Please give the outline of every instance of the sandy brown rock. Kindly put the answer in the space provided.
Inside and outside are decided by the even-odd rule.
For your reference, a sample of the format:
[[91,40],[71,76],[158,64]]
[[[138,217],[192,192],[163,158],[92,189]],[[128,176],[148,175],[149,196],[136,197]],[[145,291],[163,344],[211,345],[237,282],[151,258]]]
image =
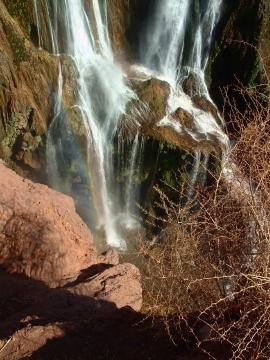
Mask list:
[[[113,306],[119,308],[128,306],[137,311],[141,308],[142,294],[139,271],[134,265],[128,264],[119,265],[119,257],[116,250],[110,250],[98,257],[95,249],[92,245],[92,239],[91,234],[87,227],[76,213],[73,200],[69,197],[56,192],[41,184],[36,184],[17,175],[11,170],[7,168],[0,161],[0,264],[7,272],[25,275],[34,280],[39,280],[51,287],[58,287],[66,285],[62,296],[66,297],[67,293],[88,298],[92,302],[111,305],[102,307],[111,310]],[[48,303],[52,300],[48,299]]]
[[20,177],[0,163],[0,185],[1,189],[0,196],[0,264],[10,272],[21,273],[35,279],[40,280],[51,286],[58,286],[66,283],[76,278],[82,269],[86,268],[97,262],[96,252],[92,245],[92,237],[87,227],[76,213],[73,200],[42,185],[33,183]]
[[74,286],[66,288],[72,293],[81,296],[90,296],[100,301],[106,301],[114,304],[119,308],[128,306],[137,311],[139,311],[142,305],[142,290],[140,282],[140,272],[133,264],[121,264],[108,268],[101,273]]
[[119,256],[118,252],[114,249],[110,249],[103,254],[99,256],[98,257],[97,263],[103,264],[114,265],[118,265],[119,263]]
[[193,101],[195,105],[196,106],[206,112],[210,113],[217,122],[220,120],[219,117],[218,111],[215,105],[209,101],[209,100],[202,96],[198,95],[197,95],[193,97]]
[[65,331],[62,329],[60,324],[49,324],[51,325],[43,326],[27,327],[22,329],[18,331],[8,340],[0,341],[0,348],[4,349],[0,353],[0,359],[18,360],[30,356],[34,352],[43,346],[51,339],[61,338],[65,335]]

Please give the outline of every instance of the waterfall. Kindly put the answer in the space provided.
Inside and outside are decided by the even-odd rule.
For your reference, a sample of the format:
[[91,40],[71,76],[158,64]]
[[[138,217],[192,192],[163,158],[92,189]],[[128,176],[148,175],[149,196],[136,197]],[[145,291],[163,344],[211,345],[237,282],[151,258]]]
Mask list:
[[[46,4],[49,27],[53,54],[62,53],[68,56],[76,71],[76,107],[80,114],[84,127],[87,140],[87,165],[91,186],[92,205],[95,211],[97,222],[95,226],[103,230],[108,245],[122,249],[126,249],[126,243],[119,233],[117,221],[117,215],[121,206],[113,196],[116,192],[115,175],[113,165],[113,147],[115,136],[121,120],[126,111],[126,105],[134,96],[133,92],[126,86],[123,75],[120,69],[114,62],[114,58],[109,38],[107,19],[107,3],[94,0],[89,5],[91,9],[91,17],[87,13],[84,0],[72,0],[54,1],[46,0]],[[63,110],[60,115],[58,107],[49,132],[47,148],[51,169],[57,169],[57,161],[61,161],[61,156],[58,160],[54,148],[57,142],[58,149],[66,139],[57,139],[55,143],[51,140],[55,137],[51,133],[55,131],[54,123],[58,120],[59,126],[63,126]],[[71,131],[67,130],[68,136],[71,136]],[[63,94],[59,93],[60,99]]]
[[[184,129],[199,144],[204,139],[210,139],[214,137],[222,151],[222,168],[221,175],[231,194],[237,201],[254,203],[259,209],[260,198],[235,164],[230,158],[230,152],[231,148],[229,138],[224,132],[222,124],[218,123],[211,114],[198,108],[194,102],[194,95],[202,96],[214,105],[210,97],[205,80],[205,71],[207,64],[215,27],[218,22],[224,0],[207,0],[203,1],[183,0],[157,0],[153,16],[141,38],[141,63],[155,73],[157,77],[167,80],[171,85],[171,93],[168,104],[167,115],[159,121],[158,126],[172,127],[177,134],[183,134],[183,127],[180,123],[175,121],[171,115],[177,108],[182,108],[192,115],[193,124],[191,133],[189,129]],[[190,188],[186,194],[189,199],[192,195],[192,188],[196,183],[199,172],[201,157],[201,153],[196,151],[190,175]],[[190,74],[196,80],[196,94],[186,94],[183,88],[183,82]],[[253,220],[251,218],[250,223],[249,234],[253,243],[255,252],[257,235]],[[265,215],[264,208],[259,213],[259,224],[263,229]],[[209,154],[204,154],[203,167],[207,168]],[[198,182],[203,185],[206,180],[206,170]]]
[[204,157],[202,165],[203,172],[200,180],[200,184],[201,186],[205,186],[207,179],[207,172],[206,170],[208,169],[209,161],[209,154],[206,154]]
[[[167,80],[171,86],[171,91],[166,116],[158,122],[158,126],[171,127],[177,134],[184,136],[186,132],[199,145],[203,140],[214,138],[222,150],[221,169],[221,176],[232,198],[249,208],[250,204],[256,209],[256,220],[252,215],[249,220],[248,237],[252,246],[252,253],[244,260],[247,265],[252,262],[258,251],[257,247],[259,235],[259,230],[265,228],[266,211],[262,205],[261,195],[254,189],[252,185],[239,170],[236,163],[230,157],[231,148],[229,139],[223,129],[223,124],[219,124],[210,112],[200,110],[194,101],[195,96],[201,96],[214,105],[210,97],[205,80],[205,74],[214,32],[222,10],[223,0],[206,0],[202,1],[190,0],[157,0],[145,32],[141,35],[140,52],[140,63],[151,71],[142,70],[149,75],[154,72],[156,77]],[[192,197],[193,187],[196,183],[204,185],[206,178],[206,171],[200,175],[201,153],[196,150],[190,176],[190,187],[187,192],[187,199]],[[180,123],[175,121],[171,115],[178,108],[185,109],[192,117],[192,130],[186,128]],[[184,83],[191,75],[194,85],[193,94],[185,89]],[[226,293],[230,296],[233,282],[230,278],[226,285]],[[209,156],[206,152],[202,165],[207,168]],[[154,238],[153,245],[158,239]]]
[[187,197],[189,200],[192,196],[194,192],[194,190],[193,188],[196,183],[200,167],[201,157],[201,152],[196,152],[194,157],[194,161],[190,177],[189,188],[187,192]]
[[131,206],[132,198],[132,194],[133,190],[132,187],[132,183],[134,175],[134,171],[137,153],[138,153],[139,141],[139,133],[137,133],[135,139],[133,143],[131,154],[130,165],[130,169],[131,169],[130,173],[128,177],[128,182],[127,184],[125,197],[126,199],[126,209],[128,213],[131,211],[132,204]]
[[139,138],[139,133],[137,133],[132,145],[130,164],[129,168],[130,168],[127,184],[125,191],[126,211],[127,214],[135,214],[136,212],[135,206],[135,202],[138,197],[137,191],[136,187],[134,183],[135,177],[135,169],[136,169],[140,170],[141,160],[142,162],[143,146],[143,140]]
[[[199,145],[204,141],[210,141],[214,139],[226,154],[229,146],[229,140],[222,127],[210,112],[205,111],[199,108],[194,101],[195,96],[203,97],[215,107],[210,97],[205,80],[205,73],[214,32],[220,16],[223,0],[207,0],[203,1],[183,0],[158,0],[155,4],[152,17],[148,22],[146,30],[141,36],[140,51],[140,60],[142,65],[149,68],[157,77],[167,80],[171,86],[171,94],[168,102],[167,115],[159,121],[158,126],[163,127],[170,127],[178,134],[184,136],[188,135]],[[172,115],[180,107],[192,116],[192,130],[175,121]],[[199,156],[197,151],[190,181],[195,185],[199,166]],[[194,93],[187,93],[184,87],[184,83],[190,76],[196,89]]]
[[58,88],[58,93],[55,100],[54,117],[50,125],[46,147],[46,153],[48,168],[48,175],[53,188],[59,191],[63,190],[63,184],[60,183],[60,176],[57,162],[57,158],[56,149],[54,145],[53,133],[52,129],[56,126],[56,122],[57,122],[61,114],[62,108],[62,101],[63,81],[63,77],[61,65],[59,62]]
[[[48,170],[52,186],[60,191],[76,196],[76,184],[89,186],[90,190],[83,192],[80,201],[90,203],[88,218],[93,232],[103,233],[108,245],[125,250],[127,245],[122,235],[121,227],[128,228],[134,223],[132,217],[139,194],[136,182],[136,171],[140,168],[143,151],[143,143],[138,132],[138,124],[135,124],[136,132],[133,123],[145,110],[143,103],[140,109],[132,109],[133,113],[126,114],[127,104],[137,97],[127,85],[122,71],[115,62],[108,31],[107,1],[93,0],[87,2],[83,0],[33,0],[33,6],[37,19],[39,46],[50,47],[51,54],[59,57],[59,83],[54,116],[49,129],[47,145],[47,154]],[[211,101],[204,78],[204,73],[208,59],[213,33],[219,17],[219,9],[223,0],[207,0],[203,2],[194,0],[157,0],[153,14],[141,39],[141,62],[150,75],[166,79],[172,87],[168,103],[166,117],[159,121],[158,126],[171,126],[178,134],[183,134],[182,125],[174,120],[171,115],[178,107],[182,108],[192,115],[193,128],[188,134],[199,144],[203,139],[210,140],[215,139],[223,149],[227,149],[228,139],[213,115],[195,106],[192,96],[183,91],[183,82],[191,74],[197,82],[197,93]],[[66,82],[70,81],[64,68],[68,64],[74,70],[72,86],[74,101],[68,108],[64,108],[66,93]],[[125,117],[125,128],[133,129],[134,137],[129,137],[128,146],[117,141],[118,130]],[[199,151],[194,149],[196,155],[191,178],[194,185],[198,176],[201,155]],[[83,124],[83,150],[79,150],[79,141],[73,129],[74,121],[76,126]],[[120,167],[126,171],[126,183],[121,186],[116,181]],[[118,158],[113,158],[116,151]],[[46,18],[41,17],[41,12]]]
[[149,23],[146,32],[143,36],[141,44],[141,58],[142,62],[145,66],[171,78],[175,78],[176,76],[178,64],[183,54],[183,47],[185,35],[186,20],[190,6],[190,0],[158,0],[153,13],[153,17]]
[[214,30],[218,22],[221,11],[223,0],[207,0],[203,2],[199,2],[191,0],[157,0],[153,13],[153,18],[150,20],[145,32],[142,34],[140,48],[140,58],[142,63],[147,67],[171,79],[181,81],[183,76],[190,73],[197,77],[199,84],[200,92],[208,96],[208,91],[204,79],[204,72],[206,68]]
[[41,44],[40,27],[40,21],[38,9],[37,0],[33,0],[33,6],[36,17],[37,26],[38,40],[38,45],[39,49],[41,48]]
[[203,2],[206,3],[201,5],[200,15],[194,40],[194,44],[189,62],[189,65],[191,68],[205,70],[207,63],[212,42],[212,37],[214,29],[218,22],[220,13],[221,13],[223,0],[210,0]]

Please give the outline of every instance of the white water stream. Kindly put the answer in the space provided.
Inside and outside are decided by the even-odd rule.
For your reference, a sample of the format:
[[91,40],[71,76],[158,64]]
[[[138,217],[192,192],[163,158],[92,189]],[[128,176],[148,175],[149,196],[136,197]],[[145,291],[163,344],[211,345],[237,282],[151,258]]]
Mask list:
[[[146,33],[142,35],[140,47],[141,51],[141,63],[156,73],[159,78],[167,80],[171,86],[171,94],[169,99],[166,117],[159,121],[158,126],[171,128],[180,135],[187,134],[197,143],[214,140],[226,154],[229,147],[229,140],[222,127],[217,121],[212,114],[197,107],[192,97],[184,92],[182,84],[190,75],[196,85],[196,91],[195,95],[202,96],[214,106],[208,91],[205,79],[205,73],[214,32],[222,11],[223,0],[206,0],[202,2],[196,2],[189,0],[157,0],[153,16],[146,29]],[[192,131],[172,118],[172,114],[179,108],[183,109],[193,117]],[[191,176],[192,185],[195,184],[199,166],[198,154],[195,150],[195,159]]]
[[[69,56],[75,67],[77,74],[76,82],[77,92],[76,106],[80,111],[86,133],[88,166],[92,197],[96,215],[97,222],[96,226],[104,231],[106,240],[108,245],[122,249],[126,249],[126,243],[118,232],[117,215],[120,206],[114,196],[116,191],[113,164],[113,144],[121,117],[125,115],[127,103],[136,95],[126,86],[122,72],[119,67],[115,64],[108,33],[107,14],[107,3],[96,0],[91,0],[91,21],[86,11],[83,0],[45,1],[48,10],[49,28],[51,35],[52,50],[53,54],[64,53]],[[57,161],[50,138],[50,133],[48,139],[48,146],[49,166],[55,174],[57,167]],[[61,103],[62,91],[58,88],[58,93]],[[55,116],[59,116],[59,108],[56,108]],[[38,9],[35,1],[35,9],[38,17]],[[59,79],[63,76],[60,70]],[[53,179],[56,175],[50,174]]]
[[142,63],[147,67],[171,79],[181,82],[181,78],[186,74],[192,73],[197,79],[199,87],[199,92],[203,95],[209,97],[207,87],[205,83],[204,74],[207,64],[214,31],[222,12],[223,0],[206,0],[202,2],[198,2],[190,0],[157,0],[151,20],[147,26],[146,32],[142,34],[140,46],[140,58]]
[[[107,0],[93,0],[86,2],[82,0],[43,0],[47,14],[47,31],[50,36],[51,52],[55,55],[64,54],[75,68],[76,78],[75,86],[76,102],[74,106],[79,111],[83,122],[87,140],[87,165],[91,186],[91,197],[97,220],[96,227],[103,229],[108,245],[125,250],[127,246],[119,230],[120,219],[124,217],[127,228],[134,223],[131,217],[136,199],[136,192],[133,188],[134,169],[139,166],[142,155],[141,139],[136,135],[131,148],[129,176],[124,190],[125,204],[121,204],[116,195],[120,193],[116,186],[113,156],[115,138],[121,120],[126,114],[127,103],[136,96],[126,85],[121,69],[115,64],[108,31]],[[183,81],[191,74],[197,83],[197,94],[212,102],[207,89],[204,74],[215,27],[219,19],[223,0],[206,0],[202,2],[189,0],[157,0],[145,32],[142,34],[140,44],[142,69],[146,69],[147,73],[166,80],[171,84],[171,93],[168,104],[167,116],[159,122],[158,126],[170,126],[177,132],[183,135],[183,126],[174,120],[171,115],[177,108],[182,108],[193,116],[193,129],[184,129],[198,143],[207,140],[215,140],[226,153],[229,142],[221,126],[211,114],[198,108],[191,97],[185,93],[182,87]],[[49,169],[56,188],[61,191],[61,176],[56,152],[54,148],[53,137],[54,126],[50,127],[47,150]],[[51,124],[61,121],[63,88],[64,82],[60,66],[59,77],[58,100],[55,110],[55,117]],[[192,173],[192,185],[195,185],[199,169],[201,156],[195,148],[195,158]],[[38,0],[33,0],[37,19],[39,46],[43,46],[42,42]],[[60,146],[62,139],[57,139]],[[121,143],[117,148],[122,149]]]
[[[198,144],[206,140],[214,139],[222,151],[222,166],[221,175],[231,196],[249,209],[256,209],[256,216],[251,215],[247,232],[252,248],[252,254],[242,260],[248,263],[254,261],[254,257],[257,253],[257,244],[259,237],[259,230],[266,228],[266,212],[263,207],[260,195],[254,189],[251,182],[247,180],[239,170],[235,162],[230,159],[231,148],[229,139],[224,131],[221,117],[221,124],[208,112],[199,109],[194,102],[193,95],[202,96],[213,105],[214,104],[210,97],[205,80],[205,72],[207,65],[215,27],[218,22],[222,9],[223,0],[206,0],[197,2],[197,14],[192,0],[157,0],[153,17],[147,27],[147,31],[141,38],[141,63],[146,67],[150,68],[151,72],[144,70],[145,73],[156,72],[157,77],[167,80],[171,87],[171,92],[168,104],[167,115],[157,125],[171,128],[180,136],[186,133]],[[201,153],[195,150],[193,166],[190,176],[190,187],[187,191],[187,198],[192,198],[193,187],[196,183],[200,167]],[[192,131],[174,119],[172,115],[178,107],[192,115],[193,122]],[[184,81],[192,75],[196,94],[185,94]],[[226,286],[226,293],[230,295],[233,280],[229,280]],[[200,180],[201,185],[206,182],[206,170]],[[203,165],[207,168],[208,157],[206,153]]]

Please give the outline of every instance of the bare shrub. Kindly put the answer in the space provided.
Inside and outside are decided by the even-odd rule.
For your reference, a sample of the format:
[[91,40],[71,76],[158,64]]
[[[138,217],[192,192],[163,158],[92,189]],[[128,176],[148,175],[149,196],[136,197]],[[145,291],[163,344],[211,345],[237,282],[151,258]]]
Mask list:
[[141,251],[148,262],[148,269],[144,279],[146,311],[150,316],[162,318],[173,341],[180,337],[188,344],[194,345],[208,355],[210,359],[255,360],[270,358],[270,171],[270,121],[268,101],[264,98],[265,90],[261,93],[260,88],[244,89],[240,86],[235,88],[247,103],[247,112],[241,113],[230,99],[223,92],[231,111],[227,114],[236,126],[236,143],[224,165],[228,171],[222,171],[212,186],[194,190],[194,197],[181,206],[168,198],[161,190],[157,189],[160,200],[158,206],[163,209],[164,217],[158,219],[164,226],[163,235],[153,244],[148,245],[142,244]]

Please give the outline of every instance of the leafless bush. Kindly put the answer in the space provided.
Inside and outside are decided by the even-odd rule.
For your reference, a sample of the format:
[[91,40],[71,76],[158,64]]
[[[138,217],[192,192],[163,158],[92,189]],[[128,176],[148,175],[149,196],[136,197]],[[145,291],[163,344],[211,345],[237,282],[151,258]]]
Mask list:
[[150,316],[163,318],[173,342],[180,336],[188,344],[192,344],[207,354],[210,359],[255,360],[270,358],[270,172],[270,107],[259,88],[244,89],[239,85],[237,91],[247,102],[247,112],[241,113],[230,99],[224,95],[230,107],[229,119],[236,125],[236,143],[232,149],[226,166],[233,165],[229,183],[225,173],[221,171],[214,185],[200,189],[196,188],[193,199],[180,206],[172,201],[161,191],[157,189],[160,200],[158,205],[166,215],[159,219],[164,225],[163,236],[153,244],[141,246],[141,251],[148,261],[148,272],[144,279],[146,310]]

